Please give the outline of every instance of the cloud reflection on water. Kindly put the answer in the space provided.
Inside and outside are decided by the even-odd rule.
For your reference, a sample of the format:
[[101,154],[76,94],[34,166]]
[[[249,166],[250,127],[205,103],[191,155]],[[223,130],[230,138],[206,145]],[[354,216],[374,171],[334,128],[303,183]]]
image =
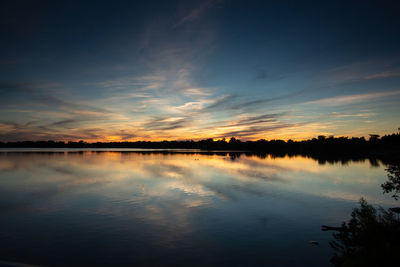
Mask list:
[[[338,164],[321,165],[313,159],[300,157],[259,157],[252,155],[221,153],[217,154],[195,153],[167,153],[70,151],[53,153],[0,153],[0,213],[6,221],[0,222],[0,236],[7,237],[10,243],[15,242],[14,237],[24,238],[25,229],[28,225],[32,230],[25,241],[28,245],[33,240],[41,240],[43,236],[53,240],[55,234],[60,236],[57,247],[67,244],[67,249],[71,249],[71,242],[78,242],[96,255],[102,255],[103,246],[107,246],[107,253],[118,255],[122,251],[126,251],[124,257],[134,257],[135,261],[148,260],[154,254],[164,260],[172,255],[182,258],[182,251],[188,251],[185,257],[200,263],[205,259],[212,262],[219,259],[213,252],[223,253],[229,251],[228,256],[237,255],[257,252],[258,257],[265,254],[263,246],[270,251],[268,258],[276,256],[283,260],[278,251],[316,253],[301,245],[303,241],[308,245],[308,230],[324,239],[319,230],[320,223],[339,223],[347,214],[346,203],[351,207],[362,195],[372,203],[385,204],[385,198],[381,195],[379,186],[386,178],[383,166],[371,168],[368,162],[352,162],[346,165]],[[114,248],[97,241],[104,239],[111,244],[117,244]],[[295,237],[288,233],[296,232]],[[41,247],[34,243],[33,247]]]
[[[11,171],[13,178],[2,178],[2,191],[10,191],[21,190],[22,185],[28,196],[32,195],[31,199],[37,199],[38,195],[53,197],[66,191],[73,192],[96,191],[101,194],[110,195],[121,189],[133,192],[140,192],[148,198],[156,197],[163,197],[180,192],[184,195],[183,200],[193,199],[196,204],[187,204],[191,207],[198,206],[208,198],[213,197],[224,199],[233,199],[238,192],[263,196],[271,192],[271,188],[290,191],[305,194],[316,194],[324,197],[343,198],[348,200],[355,201],[361,196],[354,186],[362,187],[364,196],[370,192],[366,191],[370,188],[371,193],[377,191],[374,187],[377,183],[377,175],[383,176],[382,168],[369,168],[367,163],[354,163],[349,167],[344,167],[338,164],[320,166],[316,161],[301,157],[265,159],[254,156],[242,156],[233,160],[228,153],[224,156],[218,155],[192,154],[170,154],[172,155],[111,152],[86,152],[82,153],[52,153],[48,154],[28,153],[16,153],[0,154],[1,159],[0,170],[3,175]],[[377,193],[368,198],[377,199]],[[313,189],[307,188],[311,183]]]

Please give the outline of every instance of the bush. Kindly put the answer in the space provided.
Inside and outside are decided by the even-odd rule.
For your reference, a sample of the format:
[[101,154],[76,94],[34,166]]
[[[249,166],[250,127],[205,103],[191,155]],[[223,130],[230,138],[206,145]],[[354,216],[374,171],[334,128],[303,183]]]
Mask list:
[[348,223],[343,223],[338,232],[333,234],[335,241],[329,242],[335,252],[331,262],[336,266],[384,266],[387,264],[399,264],[398,255],[400,248],[400,222],[398,215],[389,210],[388,212],[382,208],[377,210],[363,199],[360,199],[360,208],[354,208],[351,214],[351,219]]

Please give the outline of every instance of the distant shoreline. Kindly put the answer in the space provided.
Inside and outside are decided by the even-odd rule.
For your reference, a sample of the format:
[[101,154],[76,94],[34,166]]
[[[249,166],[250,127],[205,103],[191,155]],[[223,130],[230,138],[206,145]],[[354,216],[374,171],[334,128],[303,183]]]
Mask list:
[[342,137],[336,138],[331,137],[329,138],[321,137],[303,141],[263,140],[242,142],[236,139],[232,139],[228,142],[222,140],[214,141],[210,139],[198,141],[177,141],[145,142],[141,141],[135,142],[111,142],[107,143],[101,142],[94,143],[76,142],[32,141],[0,143],[0,154],[9,153],[78,153],[93,152],[97,153],[108,152],[130,153],[151,154],[149,153],[164,154],[194,154],[223,155],[231,157],[232,159],[240,157],[242,155],[253,155],[262,158],[269,156],[274,157],[299,156],[308,157],[317,160],[320,164],[340,162],[344,164],[350,161],[360,161],[369,160],[372,165],[379,165],[378,160],[386,165],[393,164],[400,164],[400,134],[392,134],[380,138],[376,137],[372,137],[368,140],[361,138],[346,138]]
[[161,141],[157,142],[147,141],[123,142],[102,142],[88,143],[82,140],[78,142],[51,141],[28,141],[6,142],[0,142],[0,148],[63,148],[110,149],[194,149],[208,151],[216,150],[221,151],[243,151],[273,153],[304,154],[314,153],[323,154],[327,153],[332,154],[371,155],[394,154],[400,153],[400,134],[393,134],[380,137],[377,135],[372,135],[368,140],[363,137],[331,137],[321,136],[312,139],[300,141],[269,140],[243,141],[235,138],[231,138],[228,143],[225,139],[219,140],[208,139],[196,141]]

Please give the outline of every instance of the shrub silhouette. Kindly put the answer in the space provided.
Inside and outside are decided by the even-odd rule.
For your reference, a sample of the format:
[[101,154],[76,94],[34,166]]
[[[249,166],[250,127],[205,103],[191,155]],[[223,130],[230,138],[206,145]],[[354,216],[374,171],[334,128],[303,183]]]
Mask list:
[[[333,234],[334,241],[329,242],[331,246],[334,250],[334,255],[330,261],[336,266],[377,266],[394,265],[398,264],[398,253],[400,250],[400,208],[390,208],[386,210],[380,207],[377,211],[373,206],[368,204],[366,200],[362,198],[359,202],[360,208],[354,208],[352,212],[350,221],[342,223],[341,227],[333,227],[323,226],[323,230],[333,230],[338,232]],[[400,164],[391,164],[386,170],[388,173],[388,181],[382,184],[383,193],[389,193],[394,192],[392,198],[398,199],[400,191]]]
[[387,211],[382,208],[376,209],[370,205],[363,199],[360,199],[360,208],[354,208],[351,214],[351,218],[349,222],[344,222],[336,233],[332,234],[335,240],[330,242],[331,246],[335,251],[331,261],[335,266],[384,266],[387,264],[398,264],[398,253],[400,250],[400,221],[397,215],[391,211]]
[[395,193],[391,196],[397,200],[399,196],[400,190],[400,164],[397,164],[393,165],[389,165],[389,166],[386,170],[388,173],[388,181],[381,185],[382,189],[383,189],[384,193],[389,193],[393,192]]

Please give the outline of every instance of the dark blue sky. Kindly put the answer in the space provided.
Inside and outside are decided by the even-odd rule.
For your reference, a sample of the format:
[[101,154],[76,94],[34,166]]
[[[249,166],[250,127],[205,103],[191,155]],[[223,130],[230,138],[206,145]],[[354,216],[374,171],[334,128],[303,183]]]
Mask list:
[[139,140],[217,138],[234,136],[242,139],[277,138],[303,139],[321,135],[347,135],[366,136],[371,133],[385,134],[393,132],[399,127],[400,73],[400,8],[396,1],[148,1],[130,3],[124,1],[11,1],[2,4],[0,15],[1,38],[0,63],[0,141],[25,140]]

